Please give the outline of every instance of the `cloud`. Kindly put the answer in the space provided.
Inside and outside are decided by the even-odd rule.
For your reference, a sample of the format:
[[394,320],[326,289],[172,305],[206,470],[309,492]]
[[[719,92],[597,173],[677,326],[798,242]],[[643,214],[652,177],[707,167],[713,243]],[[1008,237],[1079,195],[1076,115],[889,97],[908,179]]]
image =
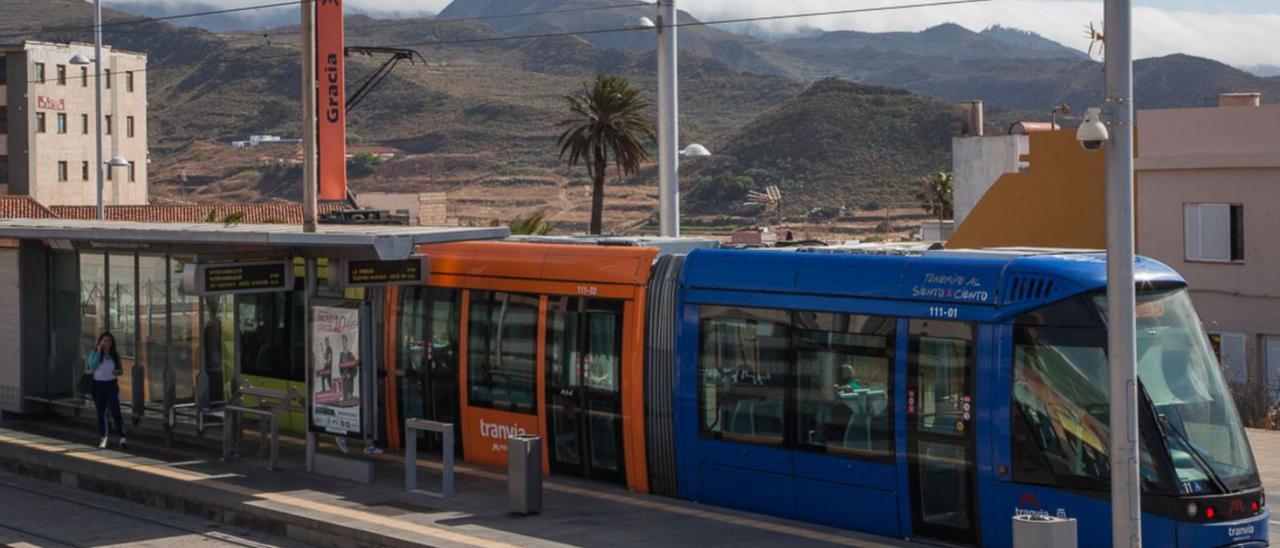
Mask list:
[[[918,31],[943,22],[953,22],[977,31],[995,24],[1033,31],[1071,47],[1083,50],[1088,46],[1085,29],[1089,23],[1100,24],[1103,18],[1103,2],[1024,0],[1006,0],[997,2],[762,22],[756,24],[760,30],[771,33],[783,33],[815,27],[827,30],[894,31]],[[1280,13],[1248,13],[1217,11],[1174,10],[1151,6],[1138,6],[1134,13],[1134,52],[1138,58],[1183,53],[1212,58],[1234,65],[1280,64]],[[828,0],[792,0],[781,4],[773,0],[680,0],[679,7],[704,20],[712,20],[791,13],[831,11],[850,4],[834,4]],[[907,0],[871,0],[856,7],[900,5]]]

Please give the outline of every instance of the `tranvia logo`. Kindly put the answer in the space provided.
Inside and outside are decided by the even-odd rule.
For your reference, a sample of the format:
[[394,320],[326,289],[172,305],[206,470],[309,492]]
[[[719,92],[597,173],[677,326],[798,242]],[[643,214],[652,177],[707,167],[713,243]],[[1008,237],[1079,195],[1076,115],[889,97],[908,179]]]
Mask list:
[[[487,422],[482,418],[480,421],[480,432],[483,437],[495,440],[505,440],[513,436],[524,436],[527,432],[524,428],[518,425],[507,425]],[[491,448],[496,451],[506,451],[506,444],[494,442]]]

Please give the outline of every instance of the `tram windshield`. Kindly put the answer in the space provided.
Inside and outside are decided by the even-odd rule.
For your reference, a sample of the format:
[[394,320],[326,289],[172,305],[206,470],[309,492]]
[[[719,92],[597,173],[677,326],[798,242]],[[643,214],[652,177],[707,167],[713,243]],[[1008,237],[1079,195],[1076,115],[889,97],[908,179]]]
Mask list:
[[1154,411],[1158,427],[1164,435],[1180,488],[1185,495],[1224,490],[1236,490],[1257,482],[1252,456],[1237,412],[1187,292],[1180,290],[1139,293],[1137,312],[1137,351],[1139,378]]
[[[1157,437],[1144,436],[1141,451],[1141,477],[1148,492],[1165,484],[1183,494],[1205,494],[1250,488],[1260,484],[1239,417],[1188,295],[1184,289],[1139,292],[1137,314],[1137,345],[1138,369],[1145,402],[1150,408],[1155,424],[1143,419],[1141,428]],[[1110,474],[1107,453],[1109,434],[1108,365],[1106,359],[1105,294],[1097,294],[1092,301],[1073,298],[1020,318],[1014,336],[1014,387],[1015,434],[1019,439],[1014,477],[1027,481],[1104,488]],[[1165,451],[1172,466],[1172,485],[1161,480],[1160,452]]]

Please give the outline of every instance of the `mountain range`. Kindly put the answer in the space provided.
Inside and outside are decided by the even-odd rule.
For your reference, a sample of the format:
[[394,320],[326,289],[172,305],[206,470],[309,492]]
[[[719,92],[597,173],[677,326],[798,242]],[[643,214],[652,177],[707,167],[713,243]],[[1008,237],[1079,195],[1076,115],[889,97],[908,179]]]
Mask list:
[[[804,215],[814,207],[910,201],[921,175],[949,168],[949,141],[959,122],[954,100],[982,99],[988,106],[989,123],[997,127],[1018,119],[1046,119],[1050,107],[1067,101],[1079,111],[1101,101],[1102,65],[1076,50],[1017,29],[994,27],[978,32],[949,23],[915,33],[812,32],[771,41],[703,25],[680,28],[681,142],[706,142],[716,156],[684,167],[689,211],[712,214],[739,207],[718,207],[719,192],[697,191],[698,184],[745,177],[784,187],[792,215]],[[349,140],[353,150],[374,149],[396,154],[369,176],[352,182],[357,190],[448,190],[464,217],[505,217],[544,208],[570,228],[585,220],[585,170],[562,167],[554,152],[555,123],[565,115],[564,96],[598,73],[621,73],[647,94],[656,89],[655,35],[628,30],[557,36],[569,31],[618,29],[630,16],[651,15],[652,7],[617,7],[600,0],[456,0],[435,17],[384,19],[347,15],[347,44],[414,48],[426,62],[402,63],[349,117]],[[263,167],[264,162],[287,160],[292,152],[234,150],[222,143],[256,133],[298,134],[297,27],[286,24],[264,30],[217,33],[160,22],[106,28],[106,40],[117,47],[148,53],[153,195],[163,199],[191,201],[296,198],[296,172]],[[1221,91],[1261,91],[1267,103],[1280,98],[1280,78],[1261,78],[1208,59],[1176,55],[1136,62],[1136,95],[1139,108],[1200,106]],[[28,32],[47,40],[88,40],[87,23],[91,7],[79,0],[6,0],[0,4],[0,35]],[[653,169],[616,185],[616,226],[642,221],[652,213]],[[349,57],[348,89],[354,89],[383,62],[383,57]],[[137,17],[108,10],[108,22]]]

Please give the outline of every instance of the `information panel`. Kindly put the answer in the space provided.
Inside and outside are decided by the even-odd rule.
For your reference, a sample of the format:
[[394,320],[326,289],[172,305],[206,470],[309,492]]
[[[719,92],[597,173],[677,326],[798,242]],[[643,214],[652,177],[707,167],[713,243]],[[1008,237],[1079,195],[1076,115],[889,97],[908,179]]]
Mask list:
[[359,303],[337,302],[327,305],[312,306],[313,337],[310,352],[311,374],[311,402],[310,427],[312,431],[351,437],[361,437],[363,429],[362,415],[363,383],[361,320]]
[[294,286],[294,274],[292,266],[288,261],[282,261],[219,263],[210,264],[192,263],[185,265],[183,275],[184,290],[191,294],[201,296],[271,292],[292,290]]
[[380,261],[376,260],[343,260],[331,264],[331,270],[329,279],[334,280],[342,287],[357,286],[418,285],[427,283],[429,268],[427,258],[419,256],[401,260]]

